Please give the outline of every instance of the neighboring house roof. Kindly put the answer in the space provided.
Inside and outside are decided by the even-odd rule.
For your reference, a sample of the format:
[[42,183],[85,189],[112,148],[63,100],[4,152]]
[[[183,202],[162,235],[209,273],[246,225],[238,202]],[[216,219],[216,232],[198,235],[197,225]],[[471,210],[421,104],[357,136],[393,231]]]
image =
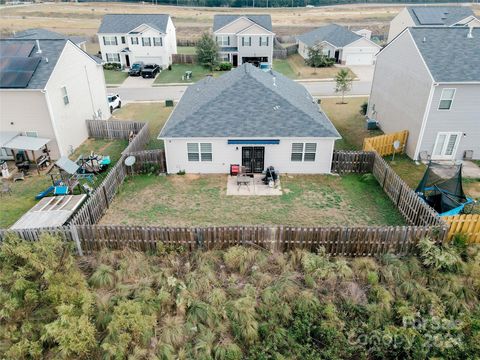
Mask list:
[[362,36],[358,34],[353,32],[342,26],[335,24],[330,24],[313,30],[309,32],[303,34],[297,37],[297,39],[305,44],[310,47],[314,46],[319,43],[325,41],[336,47],[341,48],[362,38]]
[[265,72],[247,63],[217,78],[208,77],[189,87],[174,110],[171,116],[159,135],[160,138],[219,137],[247,138],[296,137],[319,137],[340,138],[339,134],[326,115],[322,112],[317,103],[303,86],[274,71]]
[[[29,79],[28,84],[21,88],[34,89],[44,89],[68,40],[67,39],[45,40],[38,40],[41,48],[41,53],[37,53],[38,49],[36,41],[24,39],[0,39],[0,56],[1,60],[9,58],[14,61],[23,58],[23,61],[17,61],[16,64],[28,63],[27,58],[33,59],[35,58],[39,59],[38,65],[33,69],[33,73]],[[20,56],[10,54],[9,51],[17,47],[21,47],[31,49],[28,53],[23,54]],[[26,72],[31,71],[31,68],[27,69],[22,69],[22,65],[12,67],[12,72]],[[5,86],[5,81],[0,84],[0,88],[10,88],[13,86]],[[6,71],[2,68],[2,81],[6,75]]]
[[98,33],[127,33],[144,24],[164,33],[167,33],[167,26],[170,16],[167,14],[106,14],[103,18]]
[[244,17],[261,26],[267,30],[272,32],[272,23],[270,15],[262,14],[253,15],[247,14],[214,14],[213,30],[214,32],[224,27],[239,18]]
[[68,39],[77,45],[86,42],[86,38],[81,36],[69,36],[59,33],[45,29],[39,28],[35,28],[33,29],[29,29],[22,31],[16,32],[12,38],[19,39],[30,39],[35,40],[40,39],[47,40]]
[[473,11],[470,7],[462,6],[410,6],[406,8],[414,22],[418,26],[433,26],[437,25],[450,26],[470,16],[474,15]]
[[[433,77],[436,82],[480,82],[480,28],[456,27],[418,27],[414,28],[408,28],[423,58]],[[471,30],[472,38],[467,37]]]

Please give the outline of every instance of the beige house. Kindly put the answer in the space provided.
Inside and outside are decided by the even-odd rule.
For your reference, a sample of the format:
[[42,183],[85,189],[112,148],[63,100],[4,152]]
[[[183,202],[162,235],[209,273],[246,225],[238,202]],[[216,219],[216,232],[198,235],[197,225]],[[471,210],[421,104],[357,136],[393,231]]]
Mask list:
[[480,27],[480,20],[475,17],[472,8],[465,6],[434,6],[409,6],[405,8],[391,21],[388,36],[388,42],[390,42],[403,31],[406,27],[434,27],[443,26],[447,27],[458,26]]
[[273,57],[273,46],[275,34],[272,31],[272,26],[271,15],[261,15],[263,14],[251,15],[218,14],[214,16],[213,35],[219,47],[219,56],[221,61],[230,62],[235,67],[245,63],[250,63],[258,67],[262,63],[268,63],[271,68]]
[[[57,159],[61,156],[68,155],[83,142],[87,139],[86,119],[108,119],[110,115],[102,66],[97,61],[82,50],[69,39],[28,39],[14,38],[12,39],[0,39],[0,52],[2,56],[2,71],[0,79],[0,138],[8,139],[2,135],[15,133],[50,140],[47,145],[52,159]],[[7,159],[12,156],[12,151],[1,143],[1,156]]]
[[480,28],[456,27],[419,27],[406,29],[378,54],[367,113],[368,117],[377,120],[382,130],[386,133],[408,130],[409,135],[405,150],[408,156],[415,160],[420,159],[445,160],[480,159]]

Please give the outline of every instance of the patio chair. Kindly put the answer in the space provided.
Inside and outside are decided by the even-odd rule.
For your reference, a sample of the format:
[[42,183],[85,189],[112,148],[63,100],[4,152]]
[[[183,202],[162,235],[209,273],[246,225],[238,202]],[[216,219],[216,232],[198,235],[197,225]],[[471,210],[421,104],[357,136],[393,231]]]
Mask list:
[[10,185],[7,181],[3,180],[2,181],[2,190],[1,195],[3,196],[4,194],[11,195],[11,190]]

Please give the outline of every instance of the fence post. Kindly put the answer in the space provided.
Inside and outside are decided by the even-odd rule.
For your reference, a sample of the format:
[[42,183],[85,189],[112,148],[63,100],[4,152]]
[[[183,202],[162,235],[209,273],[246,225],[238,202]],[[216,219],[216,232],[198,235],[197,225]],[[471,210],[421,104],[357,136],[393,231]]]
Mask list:
[[272,253],[277,251],[278,248],[277,237],[276,235],[278,227],[276,226],[270,228],[270,250]]
[[77,229],[75,225],[71,225],[70,227],[70,231],[73,239],[76,245],[76,246],[78,253],[79,256],[83,256],[83,252],[82,250],[80,241]]

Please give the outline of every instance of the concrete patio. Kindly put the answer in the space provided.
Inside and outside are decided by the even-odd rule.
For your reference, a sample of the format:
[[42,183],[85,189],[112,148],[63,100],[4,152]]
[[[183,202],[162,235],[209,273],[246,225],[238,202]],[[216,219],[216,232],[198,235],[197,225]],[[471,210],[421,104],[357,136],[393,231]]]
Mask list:
[[250,178],[249,184],[245,184],[237,185],[237,176],[228,176],[227,183],[227,195],[238,196],[277,196],[282,195],[281,185],[279,181],[277,186],[272,188],[262,182],[263,174],[255,174],[253,178]]

